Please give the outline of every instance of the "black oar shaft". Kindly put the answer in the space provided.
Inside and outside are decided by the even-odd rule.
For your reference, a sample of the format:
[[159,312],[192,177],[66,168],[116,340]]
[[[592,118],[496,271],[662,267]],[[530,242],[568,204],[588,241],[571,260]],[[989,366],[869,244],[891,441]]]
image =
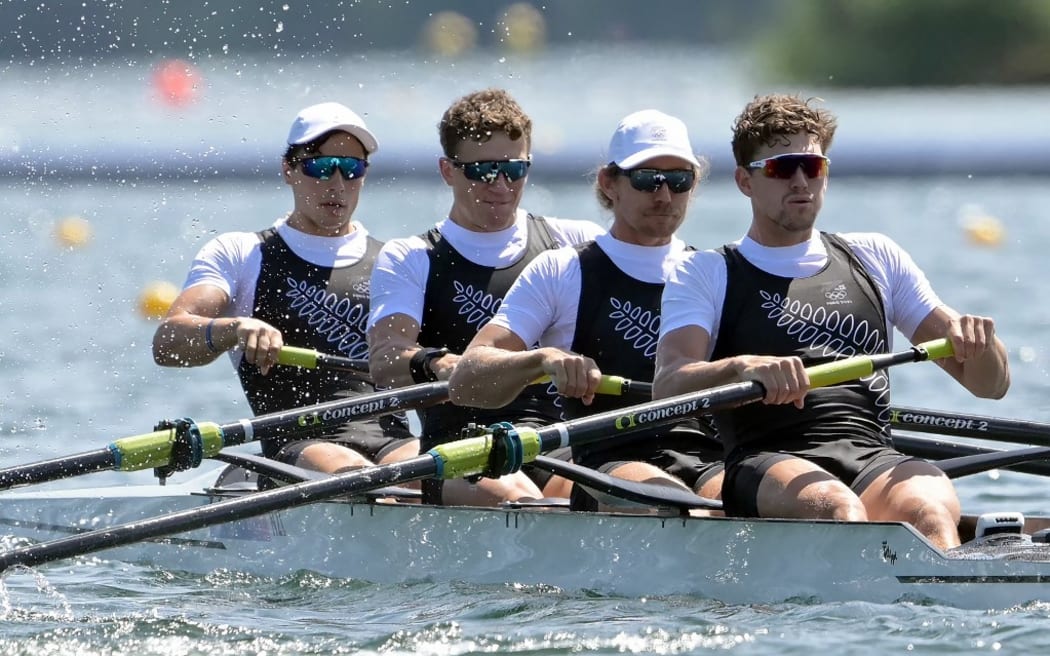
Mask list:
[[442,381],[383,391],[328,402],[317,405],[275,412],[221,425],[224,447],[255,440],[262,436],[271,437],[321,428],[338,426],[348,422],[441,403],[448,399],[448,382]]
[[919,432],[982,439],[991,441],[1020,442],[1041,446],[1050,446],[1050,424],[1026,421],[904,407],[891,408],[891,424],[896,428]]
[[942,469],[949,478],[955,478],[1000,468],[1007,468],[1037,460],[1050,460],[1050,448],[1044,447],[1030,447],[1030,448],[961,456],[937,462],[937,466]]
[[117,460],[115,455],[109,448],[102,448],[97,450],[80,454],[74,458],[59,458],[2,470],[0,470],[0,490],[16,486],[38,483],[69,477],[113,469]]
[[403,483],[433,477],[437,471],[435,459],[428,454],[394,464],[377,466],[324,479],[271,490],[160,516],[16,549],[0,554],[0,572],[16,565],[31,566],[126,545],[144,540],[197,529],[311,503],[320,500],[367,491],[395,483]]
[[[903,453],[933,461],[942,461],[933,463],[940,465],[944,461],[971,456],[980,456],[989,458],[978,462],[982,463],[976,470],[972,467],[953,469],[950,462],[944,465],[950,469],[948,475],[953,478],[998,468],[1041,476],[1050,476],[1050,462],[1032,459],[1031,450],[1007,451],[907,435],[894,434],[893,441],[894,447]],[[996,459],[1003,453],[1024,453],[1018,462],[1002,464]]]
[[[448,383],[441,381],[351,397],[311,406],[261,415],[222,425],[206,422],[199,423],[200,432],[204,439],[204,457],[209,457],[223,448],[257,440],[263,437],[273,437],[338,426],[349,422],[443,402],[448,399]],[[176,437],[176,429],[170,428],[117,440],[102,449],[35,463],[0,469],[0,491],[19,485],[57,480],[81,474],[107,470],[138,471],[166,465],[172,462],[172,447]]]
[[759,383],[751,381],[726,385],[701,392],[694,392],[580,418],[539,428],[535,431],[541,442],[541,451],[549,451],[562,446],[579,445],[636,431],[655,425],[660,425],[691,417],[718,409],[724,409],[740,404],[756,401],[764,396],[764,389]]

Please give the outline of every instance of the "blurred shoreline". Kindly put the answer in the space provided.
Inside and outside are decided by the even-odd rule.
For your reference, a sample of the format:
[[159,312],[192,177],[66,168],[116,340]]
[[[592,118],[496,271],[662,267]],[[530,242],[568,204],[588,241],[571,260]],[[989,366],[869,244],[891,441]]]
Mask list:
[[[71,69],[51,66],[8,65],[4,77],[7,121],[0,125],[0,177],[31,182],[45,179],[147,181],[250,178],[277,172],[289,121],[302,106],[326,100],[342,101],[364,116],[381,143],[369,174],[376,178],[431,177],[440,152],[435,126],[447,105],[458,96],[489,85],[510,89],[533,119],[533,178],[543,180],[587,175],[601,164],[609,135],[622,115],[650,106],[681,117],[689,127],[695,150],[710,161],[715,176],[733,170],[729,141],[735,114],[756,94],[778,91],[818,98],[839,117],[839,129],[830,153],[835,176],[1050,175],[1050,125],[1041,114],[1050,99],[1050,88],[983,87],[859,90],[787,87],[761,80],[746,61],[720,50],[678,46],[636,47],[556,47],[528,55],[473,54],[462,57],[422,57],[418,53],[385,51],[315,62],[292,62],[233,57],[196,63],[187,79],[159,83],[158,71],[173,60],[157,60],[136,65],[113,63]],[[165,89],[187,94],[177,102],[165,102]]]

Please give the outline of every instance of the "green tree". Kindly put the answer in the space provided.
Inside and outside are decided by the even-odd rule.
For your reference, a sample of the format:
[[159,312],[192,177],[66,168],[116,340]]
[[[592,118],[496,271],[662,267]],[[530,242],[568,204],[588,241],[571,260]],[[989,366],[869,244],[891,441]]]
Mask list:
[[1050,3],[1045,0],[805,0],[791,0],[775,5],[780,16],[761,32],[754,50],[770,76],[795,82],[846,87],[859,87],[1021,84],[1050,82]]

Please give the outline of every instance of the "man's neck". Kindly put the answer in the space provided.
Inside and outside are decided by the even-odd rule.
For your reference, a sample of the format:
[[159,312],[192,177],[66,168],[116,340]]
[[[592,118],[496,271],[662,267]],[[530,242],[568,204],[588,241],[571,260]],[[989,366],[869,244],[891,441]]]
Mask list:
[[807,242],[811,240],[814,233],[813,228],[803,231],[786,231],[777,229],[771,230],[768,229],[764,230],[760,229],[753,221],[747,235],[751,240],[763,246],[772,248],[787,247],[793,246]]
[[517,217],[517,212],[513,215],[505,222],[497,222],[495,218],[480,223],[471,219],[469,213],[461,211],[457,206],[453,205],[448,214],[448,219],[461,228],[470,232],[489,233],[499,232],[511,228],[515,224]]

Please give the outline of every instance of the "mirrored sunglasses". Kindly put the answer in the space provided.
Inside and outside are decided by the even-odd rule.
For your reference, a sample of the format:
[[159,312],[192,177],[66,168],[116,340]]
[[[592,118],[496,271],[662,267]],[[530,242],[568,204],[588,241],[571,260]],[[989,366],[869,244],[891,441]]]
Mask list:
[[454,167],[461,169],[468,180],[490,183],[495,182],[501,174],[505,176],[509,182],[514,182],[526,176],[532,161],[527,159],[513,159],[509,160],[499,160],[468,162],[458,162],[454,160],[449,160]]
[[831,160],[825,156],[808,153],[788,153],[751,162],[747,168],[754,169],[760,169],[766,177],[780,179],[789,179],[793,177],[796,171],[801,167],[807,178],[817,178],[827,174]]
[[344,179],[349,180],[364,177],[368,164],[368,160],[348,156],[344,157],[332,156],[321,156],[303,159],[300,164],[304,174],[310,177],[322,180],[329,180],[335,173],[337,168],[342,174]]
[[695,177],[695,172],[689,169],[662,170],[641,168],[637,169],[623,170],[622,174],[628,177],[631,185],[635,190],[652,193],[657,192],[666,183],[671,193],[682,193],[690,191],[694,187]]

